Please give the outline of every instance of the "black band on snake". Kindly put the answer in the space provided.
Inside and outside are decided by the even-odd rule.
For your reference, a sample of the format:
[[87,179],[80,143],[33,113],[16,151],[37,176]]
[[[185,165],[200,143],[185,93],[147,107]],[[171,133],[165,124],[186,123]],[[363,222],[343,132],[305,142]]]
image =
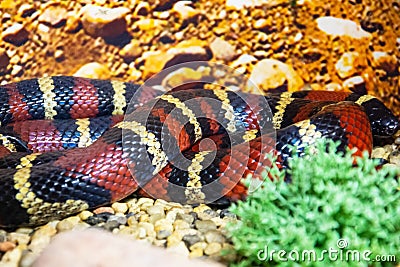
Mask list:
[[[356,148],[353,156],[360,156],[363,151],[371,152],[374,138],[392,136],[400,128],[398,119],[375,97],[346,92],[309,91],[289,92],[261,96],[241,94],[222,90],[191,89],[165,93],[149,88],[137,94],[139,86],[131,83],[63,76],[27,80],[0,86],[0,226],[38,225],[88,209],[111,203],[124,198],[136,191],[177,202],[198,203],[221,196],[222,200],[233,201],[246,198],[247,188],[240,180],[248,175],[260,180],[271,163],[267,153],[275,154],[279,166],[286,167],[288,159],[293,155],[293,145],[300,156],[305,148],[321,137],[340,142],[339,149]],[[140,101],[129,111],[128,105],[134,94]],[[261,108],[250,108],[267,102],[273,114]],[[264,133],[260,129],[273,129]]]

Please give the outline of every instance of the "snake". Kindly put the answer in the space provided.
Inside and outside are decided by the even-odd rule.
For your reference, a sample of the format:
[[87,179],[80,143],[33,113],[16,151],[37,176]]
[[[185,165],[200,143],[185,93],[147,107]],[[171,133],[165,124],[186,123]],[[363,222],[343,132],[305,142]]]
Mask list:
[[36,226],[74,214],[121,200],[135,192],[141,195],[190,204],[244,200],[248,194],[248,185],[242,181],[244,177],[262,180],[271,164],[275,163],[281,168],[287,168],[293,155],[303,155],[305,150],[320,139],[329,139],[338,143],[337,151],[351,150],[354,156],[362,156],[365,151],[371,153],[374,142],[379,138],[393,136],[400,128],[399,119],[376,97],[352,92],[314,91],[307,90],[292,92],[267,93],[260,95],[217,89],[192,88],[166,92],[128,82],[67,76],[52,76],[23,80],[0,86],[0,227]]

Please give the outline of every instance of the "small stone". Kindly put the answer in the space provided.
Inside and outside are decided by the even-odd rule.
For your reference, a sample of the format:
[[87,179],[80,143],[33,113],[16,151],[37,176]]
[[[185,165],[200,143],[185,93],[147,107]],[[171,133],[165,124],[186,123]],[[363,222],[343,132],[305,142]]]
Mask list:
[[165,217],[164,207],[160,205],[152,205],[154,206],[150,206],[147,210],[147,213],[150,215],[160,214],[161,215],[164,217]]
[[186,256],[190,255],[189,254],[189,251],[184,242],[182,241],[177,244],[173,246],[167,246],[167,251],[172,252]]
[[366,93],[365,82],[364,78],[361,76],[354,76],[347,79],[343,82],[343,87],[357,93],[364,94]]
[[93,213],[89,211],[85,210],[83,211],[78,215],[81,219],[83,221],[87,220],[90,216],[93,216]]
[[143,50],[140,45],[140,42],[137,40],[132,39],[132,41],[128,44],[123,47],[119,52],[120,56],[124,59],[125,62],[131,62],[135,59],[142,55],[143,51]]
[[188,225],[191,225],[194,221],[194,217],[192,215],[183,213],[180,213],[176,214],[176,218],[175,216],[176,221],[181,220],[185,221]]
[[163,20],[157,19],[148,18],[144,18],[139,20],[134,23],[134,27],[138,28],[143,31],[149,31],[157,28],[161,28],[166,26],[167,24],[167,22]]
[[36,254],[31,252],[27,252],[23,254],[18,267],[29,267],[33,266],[34,261],[38,258],[39,254]]
[[112,209],[116,212],[114,213],[121,213],[123,214],[127,212],[128,210],[128,205],[125,203],[116,202],[111,205]]
[[189,253],[189,257],[192,258],[196,258],[201,257],[205,254],[203,252],[204,250],[200,248],[197,248],[193,250]]
[[6,242],[0,242],[0,251],[3,252],[9,251],[15,248],[16,246],[16,244],[12,242],[8,241],[4,241]]
[[153,224],[146,222],[139,222],[138,227],[140,229],[144,229],[147,237],[150,237],[155,238],[156,236],[156,234],[155,229]]
[[112,215],[108,218],[107,222],[115,221],[121,225],[125,225],[127,222],[127,218],[123,215]]
[[352,75],[357,71],[357,66],[358,62],[359,54],[358,52],[345,52],[341,57],[335,65],[336,70],[339,77],[344,78],[350,77]]
[[19,245],[27,245],[29,242],[31,238],[29,234],[13,232],[9,234],[9,241],[16,243]]
[[224,243],[225,241],[225,237],[219,232],[221,231],[209,231],[205,233],[205,240],[209,243]]
[[215,58],[227,61],[233,60],[232,59],[236,56],[235,47],[228,42],[218,37],[213,40],[210,45],[210,48]]
[[176,219],[177,214],[181,213],[182,214],[185,212],[181,209],[173,208],[174,209],[169,210],[166,215],[166,219],[170,220],[171,221],[175,221]]
[[157,221],[156,221],[154,225],[154,229],[157,235],[158,240],[159,239],[163,239],[166,238],[172,234],[173,230],[173,227],[172,222],[166,219],[162,219]]
[[184,235],[182,238],[182,239],[185,243],[187,247],[191,247],[194,244],[203,240],[197,235]]
[[320,17],[316,19],[317,25],[319,29],[327,34],[331,35],[342,36],[348,36],[356,39],[367,38],[371,37],[372,35],[362,29],[360,25],[353,21],[345,19],[329,16],[326,17]]
[[152,205],[154,204],[154,200],[150,198],[146,198],[145,197],[138,199],[138,200],[136,204],[139,206],[147,205],[146,206]]
[[62,50],[57,49],[54,53],[54,56],[56,60],[60,61],[64,59],[64,51]]
[[217,212],[211,209],[207,209],[209,210],[206,210],[202,212],[197,213],[198,218],[201,220],[211,220],[213,218],[218,216]]
[[[107,79],[111,78],[111,74],[108,68],[105,66],[99,63],[95,62],[91,62],[84,65],[74,73],[74,76],[90,78],[97,79]],[[113,210],[111,207],[107,208],[103,207],[103,209]],[[101,210],[102,208],[95,209],[97,210],[99,209]]]
[[167,247],[172,247],[177,245],[182,241],[182,237],[184,237],[177,232],[173,232],[170,236],[167,237]]
[[202,232],[206,232],[212,230],[216,230],[216,225],[213,221],[209,220],[201,221],[199,220],[195,222],[195,225],[198,230]]
[[389,162],[392,164],[396,164],[394,165],[400,166],[400,154],[396,154],[398,155],[390,155],[389,160]]
[[324,89],[324,90],[331,91],[338,91],[342,90],[342,86],[340,84],[336,83],[332,83],[334,82],[327,84]]
[[57,4],[55,5],[49,5],[40,16],[39,15],[38,21],[49,25],[52,26],[58,26],[63,23],[67,20],[67,14],[68,14],[67,10],[63,5]]
[[222,245],[219,243],[210,243],[210,245],[209,243],[205,249],[204,248],[204,253],[207,255],[211,255],[216,254],[220,252],[222,248]]
[[0,48],[0,69],[5,69],[8,65],[10,62],[10,58],[6,52],[7,51],[2,48]]
[[11,74],[13,76],[18,76],[22,73],[23,67],[19,65],[14,65],[12,69]]
[[194,208],[193,210],[196,214],[197,213],[203,212],[207,210],[211,210],[212,209],[208,206],[204,204],[200,204],[200,205]]
[[196,18],[200,13],[200,12],[189,5],[193,3],[190,1],[177,1],[179,2],[175,3],[172,9],[172,12],[174,12],[178,14],[181,20],[190,20]]
[[396,145],[400,145],[400,136],[396,138],[394,142]]
[[173,223],[174,229],[188,229],[190,228],[190,224],[187,222],[183,220],[179,219],[178,219]]
[[[225,5],[228,10],[231,9],[240,10],[253,7],[253,8],[256,7],[260,6],[264,4],[267,4],[271,1],[269,0],[226,0]],[[278,4],[280,0],[276,0],[271,2],[275,3],[273,4]],[[282,3],[285,3],[285,1],[283,0]]]
[[68,32],[73,33],[77,31],[80,27],[80,17],[75,11],[71,11],[69,12],[68,13],[68,17],[66,22],[65,29]]
[[233,62],[232,63],[230,66],[233,68],[237,68],[239,66],[249,64],[257,61],[257,57],[256,59],[254,56],[247,54],[243,54]]
[[67,218],[59,222],[58,223],[56,229],[61,232],[63,231],[67,231],[73,229],[81,220],[79,216],[73,216],[68,218]]
[[395,56],[390,55],[386,52],[378,51],[374,51],[373,53],[372,51],[373,61],[373,66],[384,71],[389,74],[394,74],[398,68],[398,64],[399,65]]
[[112,38],[122,35],[126,30],[127,24],[125,19],[125,15],[131,11],[129,9],[124,7],[110,8],[92,5],[87,5],[82,8],[82,24],[85,31],[90,35],[94,37]]
[[253,69],[250,76],[249,81],[247,85],[247,91],[260,94],[259,88],[266,90],[271,89],[275,89],[283,85],[287,82],[288,91],[292,92],[300,90],[304,85],[304,83],[302,79],[291,66],[284,63],[280,61],[273,59],[263,59],[256,64]]
[[27,41],[29,36],[29,33],[22,24],[18,23],[14,23],[13,25],[4,30],[1,36],[4,41],[17,45],[21,45]]
[[389,155],[389,151],[388,153],[383,147],[377,147],[373,149],[371,155],[372,158],[380,158],[387,159]]
[[31,238],[31,241],[28,247],[32,252],[36,253],[40,253],[50,242],[52,237],[57,233],[56,226],[55,222],[51,222],[41,227],[37,230],[34,233]]
[[19,16],[24,17],[25,17],[29,16],[35,12],[35,7],[31,4],[23,4],[19,7],[18,12]]
[[22,256],[23,251],[26,250],[22,247],[18,246],[16,248],[6,252],[2,257],[0,261],[0,266],[11,267],[18,267],[19,265],[20,260]]
[[137,5],[133,13],[133,14],[135,17],[139,15],[144,16],[146,16],[149,12],[151,10],[150,6],[148,2],[140,1]]

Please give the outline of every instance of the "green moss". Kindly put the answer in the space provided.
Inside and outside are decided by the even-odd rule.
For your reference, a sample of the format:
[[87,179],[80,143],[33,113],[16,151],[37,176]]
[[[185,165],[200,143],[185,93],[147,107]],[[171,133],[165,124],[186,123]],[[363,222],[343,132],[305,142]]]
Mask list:
[[[273,265],[286,266],[304,265],[313,266],[342,265],[353,266],[382,265],[378,262],[331,260],[326,253],[324,261],[289,261],[285,262],[279,259],[276,253],[272,259],[264,259],[266,255],[259,250],[284,250],[288,253],[296,249],[301,254],[305,250],[314,250],[318,258],[322,251],[331,248],[342,252],[344,260],[349,253],[356,250],[361,253],[371,250],[370,258],[374,259],[376,255],[394,255],[400,261],[400,189],[395,169],[386,167],[376,171],[377,161],[368,158],[367,154],[357,160],[357,167],[352,166],[353,161],[350,152],[339,155],[336,151],[337,144],[320,142],[317,145],[317,154],[312,154],[308,149],[303,157],[295,157],[291,162],[288,172],[293,180],[290,184],[283,182],[284,172],[274,168],[270,172],[279,179],[266,179],[263,186],[250,195],[246,201],[237,203],[231,207],[231,211],[240,217],[240,221],[227,227],[228,233],[234,244],[236,252],[241,258],[240,263],[231,264],[238,266],[269,266]],[[343,239],[349,244],[344,250],[338,249],[337,241]]]

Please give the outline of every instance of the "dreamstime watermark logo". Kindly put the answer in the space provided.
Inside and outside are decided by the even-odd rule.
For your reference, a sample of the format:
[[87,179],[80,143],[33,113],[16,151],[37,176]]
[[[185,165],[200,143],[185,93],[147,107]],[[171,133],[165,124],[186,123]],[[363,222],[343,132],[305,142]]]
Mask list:
[[345,262],[396,262],[396,255],[377,255],[373,256],[373,252],[370,250],[363,250],[363,251],[348,249],[350,243],[345,239],[338,239],[336,243],[336,248],[331,247],[321,250],[309,249],[311,250],[298,250],[294,249],[290,250],[279,250],[269,249],[268,245],[264,246],[264,248],[257,251],[257,258],[261,261],[266,261],[285,262],[289,261],[298,262],[318,262],[327,261],[336,262],[340,261]]
[[[139,186],[152,197],[183,203],[209,203],[219,199],[236,186],[249,170],[246,164],[251,163],[256,167],[250,171],[255,172],[260,168],[268,168],[268,162],[264,156],[270,151],[264,151],[275,147],[275,131],[272,125],[272,113],[266,98],[261,95],[247,94],[235,89],[251,84],[250,79],[225,65],[201,61],[175,65],[158,73],[146,81],[133,96],[128,106],[124,121],[118,125],[122,128],[123,148],[129,159],[128,167]],[[247,141],[258,135],[259,145],[255,148]],[[142,100],[147,94],[157,96],[144,104]],[[250,185],[250,192],[261,184],[256,182]],[[225,145],[226,149],[219,149],[221,142]],[[198,89],[199,87],[208,87],[214,90]],[[194,144],[199,150],[189,149]],[[256,159],[257,153],[262,156]],[[153,90],[161,88],[161,92]],[[256,86],[252,85],[253,93]],[[254,154],[255,149],[260,150]]]

